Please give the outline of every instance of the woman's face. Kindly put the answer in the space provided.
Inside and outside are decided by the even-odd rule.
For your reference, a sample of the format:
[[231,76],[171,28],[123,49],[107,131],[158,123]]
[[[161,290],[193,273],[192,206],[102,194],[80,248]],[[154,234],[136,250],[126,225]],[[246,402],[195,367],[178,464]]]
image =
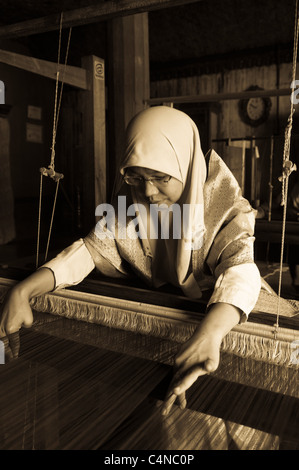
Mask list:
[[135,189],[138,199],[145,200],[149,203],[154,204],[165,204],[169,206],[177,202],[181,197],[183,190],[183,183],[173,177],[166,183],[153,182],[145,181],[149,178],[158,178],[169,175],[151,169],[140,167],[129,167],[126,172],[126,176],[136,176],[144,178],[144,181],[139,186],[135,186]]

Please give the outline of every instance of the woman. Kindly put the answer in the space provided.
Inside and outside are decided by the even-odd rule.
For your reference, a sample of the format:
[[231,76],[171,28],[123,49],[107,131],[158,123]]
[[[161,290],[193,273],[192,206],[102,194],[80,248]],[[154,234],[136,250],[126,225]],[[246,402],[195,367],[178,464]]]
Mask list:
[[185,114],[170,107],[151,107],[137,115],[127,128],[124,157],[120,170],[123,180],[113,207],[115,213],[105,215],[88,236],[76,242],[15,287],[11,292],[3,308],[0,336],[16,332],[22,326],[31,326],[33,319],[29,303],[30,298],[59,288],[78,283],[90,273],[95,267],[106,275],[125,276],[133,272],[154,287],[169,283],[181,288],[187,297],[200,298],[204,289],[213,286],[213,291],[208,304],[206,316],[190,339],[181,349],[175,359],[176,370],[162,412],[167,415],[177,398],[181,407],[186,406],[185,391],[201,376],[218,368],[222,338],[238,323],[245,320],[257,301],[260,289],[260,274],[253,260],[253,241],[255,212],[244,198],[234,177],[219,156],[212,150],[205,159],[201,149],[197,125]]

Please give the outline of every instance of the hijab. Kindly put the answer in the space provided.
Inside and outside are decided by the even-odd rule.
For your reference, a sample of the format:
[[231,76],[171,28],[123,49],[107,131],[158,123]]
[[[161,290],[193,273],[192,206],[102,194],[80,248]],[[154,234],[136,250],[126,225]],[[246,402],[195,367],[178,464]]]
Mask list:
[[[181,218],[182,226],[181,237],[177,240],[164,240],[165,246],[164,266],[169,272],[169,278],[174,279],[187,295],[194,297],[199,297],[199,289],[190,269],[193,249],[200,249],[204,232],[203,203],[203,188],[207,174],[205,159],[201,147],[199,133],[197,127],[191,118],[181,111],[167,106],[159,106],[146,109],[133,118],[128,127],[126,132],[124,158],[120,167],[120,172],[123,176],[129,167],[142,167],[172,176],[183,184],[183,192],[179,202],[184,217]],[[146,207],[146,217],[143,211],[139,212],[139,223],[143,228],[148,222],[150,217],[149,206]],[[154,281],[159,284],[163,260],[159,259],[156,265],[161,267],[153,271]],[[138,204],[138,199],[133,186],[131,188],[133,202]],[[155,255],[160,257],[163,252],[160,248]],[[153,248],[152,241],[148,238],[149,245]]]

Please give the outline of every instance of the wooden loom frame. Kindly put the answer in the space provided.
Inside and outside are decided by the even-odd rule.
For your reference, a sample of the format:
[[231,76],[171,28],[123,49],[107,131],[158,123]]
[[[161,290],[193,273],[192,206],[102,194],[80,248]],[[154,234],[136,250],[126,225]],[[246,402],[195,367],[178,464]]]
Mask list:
[[[132,288],[136,293],[137,300],[124,299],[119,296],[115,296],[83,291],[81,287],[73,289],[61,289],[33,299],[31,303],[32,309],[37,312],[48,313],[65,318],[118,329],[169,340],[179,343],[185,342],[192,334],[203,318],[205,310],[205,301],[196,302],[198,306],[195,311],[194,305],[189,308],[174,306],[163,306],[151,303],[145,295],[145,291]],[[224,339],[222,343],[222,350],[243,357],[250,357],[255,360],[292,367],[299,368],[299,361],[296,355],[299,343],[299,330],[292,330],[287,327],[274,328],[273,324],[261,324],[259,318],[260,312],[258,304],[252,313],[253,318],[242,324],[237,325]],[[16,280],[0,277],[0,302],[12,286],[16,284]],[[146,301],[140,301],[140,297],[145,297]],[[116,283],[111,288],[117,288]]]
[[[91,138],[86,137],[86,142],[92,142],[92,152],[87,152],[93,156],[88,163],[90,169],[95,165],[96,175],[95,182],[100,180],[106,183],[105,110],[105,83],[102,76],[96,76],[97,64],[100,63],[104,69],[104,61],[96,57],[92,56],[82,61],[83,68],[67,66],[64,81],[70,85],[87,92],[86,97],[86,103],[92,111],[85,130]],[[64,27],[86,24],[105,20],[119,16],[130,15],[151,10],[184,4],[188,2],[181,0],[122,0],[117,3],[110,1],[97,5],[67,12],[64,15]],[[198,322],[198,314],[192,314],[184,312],[154,307],[136,302],[130,303],[117,298],[117,304],[111,299],[106,299],[99,295],[90,299],[90,295],[80,292],[79,297],[87,304],[93,304],[96,310],[100,304],[114,312],[124,311],[137,312],[137,317],[144,319],[146,315],[162,324],[166,325],[169,332],[169,324],[184,325],[188,324],[192,329]],[[248,92],[199,96],[170,97],[146,100],[144,105],[151,105],[165,103],[207,102],[232,99],[248,98],[252,96],[282,96],[290,94],[290,89],[284,90],[267,90]],[[59,15],[50,15],[52,16],[0,27],[0,37],[8,38],[25,36],[59,29]],[[6,51],[0,50],[0,61],[4,63],[56,80],[57,64],[28,57]],[[273,336],[273,326],[250,323],[240,325],[233,330],[239,334],[251,334],[267,338],[272,342]],[[56,293],[45,296],[46,302],[66,298],[74,302],[79,299],[69,290],[63,290],[60,294]],[[106,202],[106,184],[102,185],[95,184],[93,204],[97,205],[102,202]],[[276,337],[289,343],[298,340],[298,331],[280,329]],[[3,289],[7,290],[11,284],[2,279]],[[190,4],[201,0],[187,0]],[[95,126],[102,131],[95,133]],[[89,191],[89,181],[86,181],[86,187]],[[106,323],[105,319],[101,318],[97,320]],[[38,308],[38,300],[34,305]]]

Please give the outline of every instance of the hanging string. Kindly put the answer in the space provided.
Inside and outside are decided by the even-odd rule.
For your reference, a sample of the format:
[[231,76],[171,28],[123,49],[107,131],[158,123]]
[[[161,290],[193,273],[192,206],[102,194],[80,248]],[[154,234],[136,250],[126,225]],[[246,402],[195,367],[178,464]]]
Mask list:
[[269,205],[268,220],[270,223],[272,216],[272,212],[273,192],[273,180],[272,182],[273,176],[273,162],[274,142],[274,137],[272,134],[271,138],[270,157],[270,164],[269,184]]
[[[62,95],[64,82],[65,73],[69,50],[70,40],[71,36],[72,28],[70,28],[69,33],[63,73],[61,85],[60,92],[58,107],[56,106],[57,102],[57,93],[55,93],[55,109],[57,108],[56,114],[54,114],[52,145],[51,162],[49,168],[54,171],[54,175],[52,176],[56,182],[56,188],[53,206],[50,224],[47,243],[44,261],[48,260],[47,259],[50,241],[52,231],[54,215],[56,206],[58,190],[59,186],[60,179],[64,176],[56,173],[54,169],[55,159],[55,151],[56,137],[59,117],[62,99]],[[59,48],[58,65],[60,58],[61,41],[62,21],[62,14],[61,17],[60,29],[59,40]],[[58,82],[59,76],[59,72],[57,72],[57,78],[56,83]]]
[[56,204],[58,191],[59,183],[60,180],[57,180],[53,206],[52,211],[51,219],[50,224],[49,232],[48,237],[47,244],[46,248],[44,261],[48,260],[47,259],[49,247],[51,234],[52,230],[54,216]]
[[48,168],[40,168],[41,176],[39,203],[38,228],[36,261],[36,268],[38,268],[39,249],[40,241],[41,208],[42,200],[42,176],[50,176],[56,183],[56,188],[52,211],[50,226],[49,228],[47,244],[45,254],[45,262],[47,258],[50,240],[52,231],[54,216],[56,205],[59,183],[60,179],[63,179],[64,175],[55,171],[55,148],[58,123],[62,99],[63,88],[70,43],[72,28],[70,28],[69,32],[66,52],[62,77],[59,98],[58,98],[60,58],[61,52],[62,35],[63,13],[61,13],[60,19],[59,38],[57,62],[56,84],[55,91],[53,125],[52,134],[51,157]]
[[56,83],[55,93],[54,110],[53,122],[52,137],[51,158],[49,168],[52,168],[54,171],[55,149],[56,134],[57,110],[58,89],[59,85],[59,70],[60,58],[61,48],[62,26],[62,15],[61,13],[60,21],[59,36],[58,53],[57,62]]
[[39,252],[40,238],[40,234],[41,216],[41,210],[42,194],[43,176],[41,172],[40,177],[40,182],[39,197],[39,201],[38,220],[38,226],[37,241],[36,260],[36,268],[38,268],[39,262]]
[[[278,300],[277,313],[275,327],[275,335],[279,325],[280,307],[281,289],[282,281],[283,263],[285,239],[287,209],[289,177],[291,173],[297,169],[295,164],[290,161],[291,136],[293,123],[293,115],[295,110],[294,105],[294,100],[291,98],[291,106],[290,113],[285,131],[285,137],[283,157],[283,172],[279,180],[282,184],[282,197],[281,204],[283,207],[282,234],[281,242],[280,265],[279,273],[278,296]],[[298,0],[296,0],[295,11],[294,40],[292,71],[292,83],[294,83],[296,76],[296,72],[298,48],[299,16],[298,18]]]
[[56,137],[59,117],[61,105],[65,74],[68,56],[69,50],[70,40],[71,38],[72,28],[70,28],[69,32],[66,52],[63,73],[61,83],[59,101],[57,105],[58,97],[59,71],[60,59],[61,50],[62,34],[62,26],[63,12],[60,19],[59,42],[58,48],[57,67],[56,81],[55,98],[54,112],[53,123],[52,139],[51,156],[51,160],[49,168],[54,170],[55,152]]

